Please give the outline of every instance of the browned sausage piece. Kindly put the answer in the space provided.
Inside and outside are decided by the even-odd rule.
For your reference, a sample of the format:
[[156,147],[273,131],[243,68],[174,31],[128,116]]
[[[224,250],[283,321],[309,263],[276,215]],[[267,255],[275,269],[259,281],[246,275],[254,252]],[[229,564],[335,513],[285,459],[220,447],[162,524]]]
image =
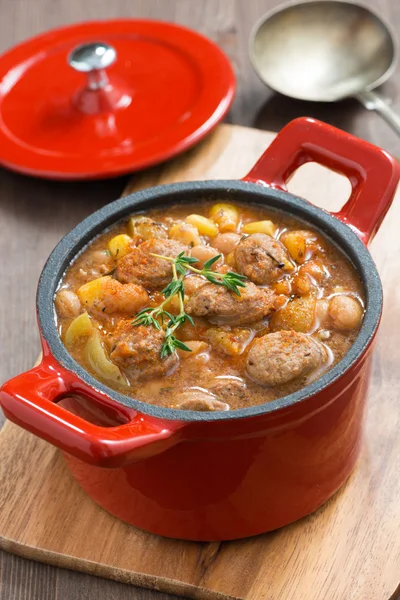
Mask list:
[[133,282],[153,290],[164,287],[172,280],[172,267],[170,262],[149,255],[152,253],[174,258],[180,253],[185,251],[186,247],[176,241],[167,239],[151,239],[144,242],[135,248],[128,254],[121,258],[118,264],[115,275],[117,279],[123,283]]
[[216,377],[210,386],[210,390],[222,401],[224,401],[231,405],[239,402],[243,404],[247,402],[251,405],[251,399],[245,383],[242,379],[225,376],[220,377]]
[[268,315],[274,308],[274,293],[269,290],[262,290],[250,282],[247,282],[246,287],[241,289],[241,295],[238,296],[230,292],[224,287],[215,285],[211,283],[203,286],[194,293],[189,299],[186,306],[186,312],[191,315],[198,317],[204,316],[214,323],[225,324],[233,323],[236,325],[252,323],[260,320]]
[[322,364],[327,358],[327,353],[324,347],[316,341],[306,335],[292,331],[280,331],[257,338],[252,345],[247,358],[247,373],[252,380],[262,385],[272,387],[286,383],[300,376],[308,374]]
[[253,234],[241,240],[235,249],[235,261],[237,271],[245,276],[258,285],[263,285],[271,283],[277,280],[286,272],[293,270],[287,250],[282,243],[267,235],[262,233],[258,234]]
[[229,406],[227,403],[219,401],[214,395],[205,391],[195,389],[189,390],[183,392],[178,396],[176,404],[174,404],[173,408],[184,410],[203,411],[225,411],[229,410]]
[[184,277],[184,287],[185,297],[191,296],[196,291],[201,287],[207,284],[207,280],[203,277],[199,275],[192,275]]
[[160,356],[161,347],[165,339],[165,334],[163,330],[159,331],[152,327],[138,326],[133,326],[131,320],[124,320],[119,322],[115,330],[109,337],[107,342],[110,352],[110,357],[113,362],[123,370],[130,382],[155,378],[170,374],[177,367],[179,359],[176,353],[162,359]]

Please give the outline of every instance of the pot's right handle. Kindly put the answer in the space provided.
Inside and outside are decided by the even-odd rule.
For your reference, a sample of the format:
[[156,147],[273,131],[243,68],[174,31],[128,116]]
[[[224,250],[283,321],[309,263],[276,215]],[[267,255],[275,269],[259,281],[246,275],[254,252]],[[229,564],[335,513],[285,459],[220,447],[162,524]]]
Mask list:
[[392,203],[400,176],[400,165],[392,156],[383,150],[334,127],[310,118],[298,118],[284,127],[248,174],[244,180],[263,184],[286,191],[286,183],[297,168],[308,162],[316,162],[348,177],[353,188],[350,197],[340,211],[332,214],[352,227],[366,244],[372,239],[378,230],[387,211]]

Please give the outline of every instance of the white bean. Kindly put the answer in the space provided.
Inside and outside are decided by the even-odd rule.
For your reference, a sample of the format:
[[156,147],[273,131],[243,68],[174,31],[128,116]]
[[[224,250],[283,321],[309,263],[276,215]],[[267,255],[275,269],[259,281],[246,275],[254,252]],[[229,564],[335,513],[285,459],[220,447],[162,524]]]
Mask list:
[[[200,261],[192,266],[200,269],[204,267],[204,263],[208,260],[221,253],[219,251],[209,246],[200,246],[200,245],[192,248],[191,252],[191,256],[197,259]],[[218,261],[216,261],[212,267],[214,269],[224,263],[221,257]]]
[[112,262],[112,258],[110,258],[110,254],[105,250],[95,250],[89,255],[87,260],[91,262],[92,264],[101,265],[105,263],[108,264]]
[[79,314],[81,309],[81,305],[80,301],[78,297],[73,291],[65,289],[61,289],[57,294],[55,300],[55,305],[58,313],[60,317],[69,318],[75,317]]
[[330,300],[329,307],[329,315],[333,325],[336,329],[343,330],[350,330],[357,329],[361,323],[363,315],[363,309],[359,302],[354,297],[343,295],[337,295]]
[[235,233],[221,233],[215,237],[212,241],[212,246],[220,252],[224,254],[228,254],[233,251],[236,246],[239,242],[241,238],[241,236]]
[[95,250],[90,253],[88,253],[85,260],[83,265],[84,269],[81,269],[81,277],[87,281],[104,275],[112,270],[115,264],[114,259],[110,255],[110,253],[106,250]]

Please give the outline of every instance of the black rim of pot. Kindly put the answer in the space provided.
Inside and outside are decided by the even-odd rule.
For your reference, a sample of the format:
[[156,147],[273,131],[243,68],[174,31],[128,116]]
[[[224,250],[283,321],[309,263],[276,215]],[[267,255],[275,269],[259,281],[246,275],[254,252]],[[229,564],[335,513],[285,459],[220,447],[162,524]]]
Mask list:
[[[37,306],[39,326],[54,358],[66,369],[77,374],[85,383],[105,394],[118,403],[142,413],[162,419],[187,422],[227,420],[254,417],[282,409],[308,399],[333,383],[355,364],[368,347],[378,326],[382,308],[382,286],[376,267],[368,250],[352,229],[327,212],[294,195],[257,184],[236,180],[219,180],[171,184],[146,189],[124,197],[109,204],[89,216],[66,235],[58,244],[50,255],[43,269],[39,282],[37,297]],[[364,285],[366,298],[366,312],[358,336],[343,359],[319,379],[294,393],[264,404],[226,412],[208,412],[186,411],[152,405],[119,393],[98,381],[73,359],[64,346],[58,334],[53,300],[56,290],[65,271],[71,263],[93,239],[107,228],[132,213],[163,206],[168,212],[168,205],[216,199],[228,199],[234,202],[260,204],[266,208],[288,214],[316,228],[344,252],[354,265]]]

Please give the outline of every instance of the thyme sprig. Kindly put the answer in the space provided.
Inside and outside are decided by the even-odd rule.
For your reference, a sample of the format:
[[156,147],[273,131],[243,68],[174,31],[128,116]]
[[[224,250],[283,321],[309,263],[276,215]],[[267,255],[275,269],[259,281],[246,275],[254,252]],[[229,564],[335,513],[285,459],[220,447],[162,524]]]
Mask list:
[[239,297],[241,294],[239,288],[246,288],[245,280],[248,279],[243,275],[230,271],[224,274],[212,270],[211,267],[221,258],[220,254],[213,257],[205,262],[203,268],[199,269],[193,266],[195,264],[199,262],[196,258],[187,255],[182,251],[176,258],[168,257],[156,254],[150,254],[154,257],[171,262],[173,266],[180,275],[185,276],[188,270],[203,276],[209,281],[214,284],[226,287],[230,291]]
[[[191,353],[191,349],[174,335],[175,330],[187,321],[194,325],[193,319],[185,313],[184,306],[184,297],[183,274],[178,277],[176,266],[173,264],[173,280],[161,291],[165,298],[163,302],[158,306],[154,308],[147,308],[140,311],[137,315],[132,324],[135,326],[143,325],[144,326],[151,326],[160,331],[166,321],[165,340],[161,348],[160,357],[164,358],[172,354],[177,348]],[[176,294],[178,296],[180,311],[177,316],[173,315],[164,308]]]
[[[191,352],[190,348],[175,336],[175,331],[186,322],[194,324],[192,317],[185,312],[184,303],[184,287],[183,280],[190,270],[204,277],[213,284],[223,286],[233,293],[240,296],[240,288],[246,287],[245,276],[232,272],[224,274],[212,271],[211,268],[221,255],[213,257],[204,263],[203,269],[199,269],[193,266],[199,260],[182,252],[175,258],[154,254],[150,255],[172,263],[173,279],[162,291],[164,298],[163,302],[156,307],[142,309],[136,316],[132,324],[136,326],[151,326],[158,330],[165,329],[165,339],[162,345],[160,355],[162,359],[169,356],[177,349]],[[173,315],[165,308],[175,295],[179,300],[179,315]]]

